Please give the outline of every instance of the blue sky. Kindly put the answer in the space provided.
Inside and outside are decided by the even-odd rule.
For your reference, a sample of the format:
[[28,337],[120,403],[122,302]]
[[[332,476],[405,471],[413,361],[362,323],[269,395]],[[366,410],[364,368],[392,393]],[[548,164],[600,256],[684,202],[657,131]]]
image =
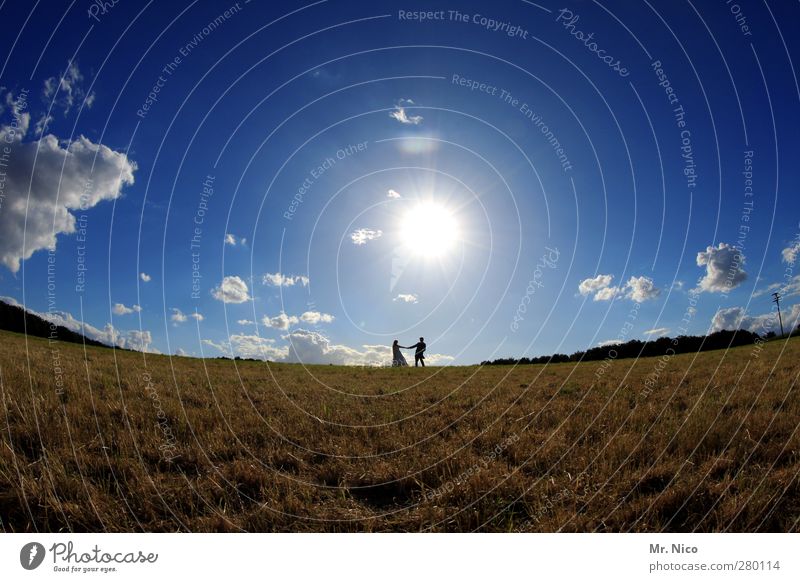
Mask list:
[[723,2],[665,3],[629,2],[458,2],[458,15],[449,3],[330,2],[312,3],[204,2],[101,5],[89,2],[2,5],[4,63],[1,70],[3,138],[9,149],[0,209],[0,294],[70,326],[83,319],[89,334],[125,346],[169,353],[265,357],[271,360],[368,364],[385,361],[393,338],[406,345],[425,335],[432,363],[468,364],[495,357],[570,352],[615,339],[698,333],[725,328],[772,329],[770,291],[784,292],[784,317],[794,322],[800,282],[793,268],[800,242],[796,131],[800,100],[793,64],[800,53],[790,30],[800,8],[779,2],[733,8]]

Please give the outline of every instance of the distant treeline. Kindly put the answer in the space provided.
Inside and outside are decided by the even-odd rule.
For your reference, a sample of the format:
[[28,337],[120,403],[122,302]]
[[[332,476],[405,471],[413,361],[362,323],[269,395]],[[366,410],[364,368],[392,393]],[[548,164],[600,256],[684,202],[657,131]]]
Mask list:
[[85,337],[81,334],[68,329],[62,326],[56,326],[42,318],[18,306],[11,305],[0,301],[0,329],[13,332],[26,334],[30,336],[49,338],[60,341],[84,344],[94,346],[110,347],[105,344]]
[[625,343],[595,347],[569,355],[559,354],[529,358],[501,358],[490,361],[483,361],[480,365],[515,365],[557,363],[602,360],[609,358],[614,359],[661,356],[667,354],[694,353],[752,344],[763,339],[758,334],[745,330],[732,331],[724,330],[705,336],[679,336],[675,338],[663,337],[648,341],[632,340]]

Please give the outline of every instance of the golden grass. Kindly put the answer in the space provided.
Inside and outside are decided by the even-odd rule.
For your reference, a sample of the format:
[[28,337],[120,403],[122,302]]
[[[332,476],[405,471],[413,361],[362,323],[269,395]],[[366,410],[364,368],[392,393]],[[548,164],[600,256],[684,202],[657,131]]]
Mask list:
[[[800,401],[796,387],[800,340],[670,358],[541,366],[372,369],[172,358],[59,343],[0,332],[0,429],[0,528],[9,531],[797,531],[800,514]],[[644,381],[663,365],[649,394]]]

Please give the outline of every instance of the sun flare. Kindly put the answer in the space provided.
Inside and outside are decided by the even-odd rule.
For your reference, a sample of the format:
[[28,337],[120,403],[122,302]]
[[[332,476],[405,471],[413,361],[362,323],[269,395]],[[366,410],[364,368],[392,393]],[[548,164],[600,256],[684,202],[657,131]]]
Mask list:
[[431,202],[425,202],[414,205],[402,218],[401,238],[405,245],[414,250],[416,254],[429,257],[441,257],[453,248],[459,237],[458,224],[452,211],[442,205]]

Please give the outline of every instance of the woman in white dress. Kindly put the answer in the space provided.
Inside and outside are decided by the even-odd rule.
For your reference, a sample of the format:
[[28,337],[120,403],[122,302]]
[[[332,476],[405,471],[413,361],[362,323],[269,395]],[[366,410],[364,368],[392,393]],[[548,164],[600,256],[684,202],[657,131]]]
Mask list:
[[400,350],[401,346],[399,346],[398,340],[394,340],[392,347],[392,351],[393,355],[392,364],[393,367],[409,366],[404,356]]

